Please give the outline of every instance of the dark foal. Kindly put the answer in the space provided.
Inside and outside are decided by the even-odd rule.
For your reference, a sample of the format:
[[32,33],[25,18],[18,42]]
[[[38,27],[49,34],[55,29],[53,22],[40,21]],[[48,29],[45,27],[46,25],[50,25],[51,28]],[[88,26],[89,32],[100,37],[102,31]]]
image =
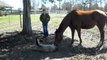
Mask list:
[[107,24],[107,17],[105,13],[106,12],[104,12],[100,10],[94,10],[84,11],[76,9],[76,10],[71,11],[70,13],[65,16],[60,25],[58,29],[56,30],[55,35],[55,40],[54,44],[57,46],[61,41],[63,38],[63,33],[67,27],[71,27],[70,28],[72,32],[72,39],[71,44],[73,44],[74,40],[74,34],[76,29],[80,40],[80,44],[79,44],[80,46],[82,42],[81,35],[81,29],[90,29],[94,27],[96,25],[98,28],[100,32],[100,41],[97,47],[101,47],[103,45],[104,39],[104,27],[106,22]]

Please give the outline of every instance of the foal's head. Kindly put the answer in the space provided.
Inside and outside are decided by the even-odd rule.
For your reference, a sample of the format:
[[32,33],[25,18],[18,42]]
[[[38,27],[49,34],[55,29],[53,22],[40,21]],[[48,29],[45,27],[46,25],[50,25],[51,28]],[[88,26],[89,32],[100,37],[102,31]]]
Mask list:
[[56,30],[55,33],[55,42],[53,43],[57,46],[60,42],[61,44],[61,42],[63,38],[63,34],[59,31],[61,30]]

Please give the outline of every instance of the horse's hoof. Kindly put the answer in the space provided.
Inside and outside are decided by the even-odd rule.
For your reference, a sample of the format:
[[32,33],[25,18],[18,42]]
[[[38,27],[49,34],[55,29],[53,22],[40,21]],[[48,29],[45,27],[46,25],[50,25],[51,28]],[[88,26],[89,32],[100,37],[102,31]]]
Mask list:
[[80,44],[78,44],[78,46],[83,46]]
[[96,46],[96,51],[101,51],[103,48],[103,46],[98,46],[97,48]]
[[58,50],[57,46],[54,51],[53,52],[59,51]]

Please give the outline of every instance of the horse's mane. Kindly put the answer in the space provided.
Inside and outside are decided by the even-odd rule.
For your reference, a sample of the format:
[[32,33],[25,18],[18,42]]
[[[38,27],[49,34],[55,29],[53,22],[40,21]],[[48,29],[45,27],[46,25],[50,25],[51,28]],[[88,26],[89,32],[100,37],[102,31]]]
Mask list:
[[77,10],[73,10],[79,15],[81,15],[90,14],[94,12],[97,12],[103,15],[107,15],[106,14],[104,11],[96,9],[92,10],[87,10],[87,11],[76,9]]
[[89,14],[94,12],[96,10],[90,10],[86,11],[80,10],[76,10],[76,13],[79,15]]

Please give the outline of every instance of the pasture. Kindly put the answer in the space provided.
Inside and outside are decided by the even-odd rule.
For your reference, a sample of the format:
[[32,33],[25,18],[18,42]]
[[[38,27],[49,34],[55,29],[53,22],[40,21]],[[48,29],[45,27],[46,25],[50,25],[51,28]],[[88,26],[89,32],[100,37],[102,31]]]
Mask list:
[[[32,36],[26,36],[18,35],[16,34],[20,32],[22,28],[20,26],[20,20],[19,15],[13,15],[0,17],[0,33],[2,33],[3,33],[1,36],[0,38],[8,36],[12,34],[16,36],[12,36],[9,38],[5,38],[7,39],[0,40],[0,59],[3,60],[107,60],[107,28],[105,28],[105,37],[104,46],[103,46],[104,48],[99,51],[96,52],[94,48],[96,47],[100,39],[99,31],[96,26],[92,29],[87,30],[83,29],[82,30],[82,38],[83,42],[82,44],[83,46],[81,47],[77,46],[79,42],[78,36],[76,32],[75,37],[75,42],[73,47],[69,46],[70,45],[71,37],[71,32],[69,28],[68,27],[64,33],[63,39],[62,43],[61,43],[58,51],[48,53],[44,52],[41,52],[33,50],[30,49],[32,45],[34,45],[35,38],[37,37],[41,38],[43,37],[42,30],[42,25],[39,19],[40,14],[33,14],[35,15],[31,15],[32,28],[34,33],[34,35]],[[58,27],[62,20],[66,14],[50,14],[51,19],[48,25],[49,34],[49,38],[50,39],[46,40],[52,42],[54,39],[54,33]],[[9,33],[4,33],[2,32],[11,32]],[[14,31],[18,31],[19,32],[14,32]]]

